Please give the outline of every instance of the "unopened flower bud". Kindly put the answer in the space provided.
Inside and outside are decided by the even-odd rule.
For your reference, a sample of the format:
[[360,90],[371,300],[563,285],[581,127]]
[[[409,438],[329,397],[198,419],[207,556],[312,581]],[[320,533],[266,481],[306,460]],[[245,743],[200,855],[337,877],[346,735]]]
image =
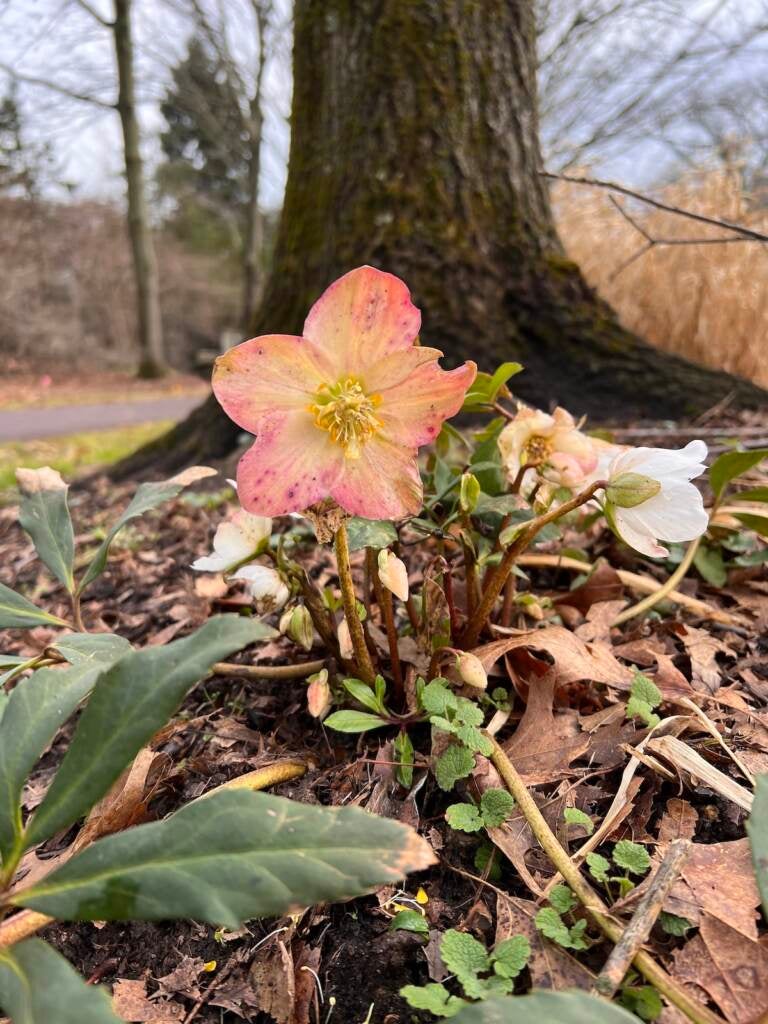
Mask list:
[[486,690],[488,683],[487,674],[479,658],[475,655],[469,652],[461,652],[457,655],[456,666],[463,682],[469,686],[481,690]]
[[289,628],[291,619],[294,609],[294,608],[290,606],[285,609],[280,617],[278,624],[278,630],[283,635],[287,635]]
[[311,716],[318,719],[323,719],[330,709],[332,700],[330,687],[328,681],[328,672],[325,668],[308,678],[307,700],[308,711]]
[[470,514],[475,510],[480,496],[481,490],[480,484],[477,478],[471,473],[463,473],[460,485],[459,506],[462,511]]
[[632,472],[624,472],[610,480],[606,489],[607,500],[612,504],[621,508],[632,508],[642,504],[660,492],[661,488],[661,482],[648,476]]
[[381,549],[378,556],[378,573],[381,583],[402,601],[407,601],[409,593],[407,569],[403,561],[386,549]]
[[351,638],[349,627],[344,617],[339,624],[337,631],[337,635],[338,639],[341,657],[345,660],[352,660],[354,656],[354,649]]
[[246,580],[247,590],[254,603],[256,609],[259,614],[265,614],[280,610],[285,604],[290,596],[290,592],[282,577],[275,569],[260,565],[246,565],[237,571],[233,578]]
[[314,629],[310,613],[304,605],[298,605],[293,609],[287,631],[288,635],[300,646],[307,651],[311,649],[314,639]]

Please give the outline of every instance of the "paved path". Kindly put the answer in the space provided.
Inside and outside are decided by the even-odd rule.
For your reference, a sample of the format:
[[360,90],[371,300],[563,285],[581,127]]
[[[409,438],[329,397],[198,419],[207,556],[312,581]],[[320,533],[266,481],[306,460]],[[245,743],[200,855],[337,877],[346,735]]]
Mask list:
[[178,420],[184,417],[204,399],[199,395],[194,395],[109,404],[80,405],[34,409],[30,408],[0,412],[0,442],[21,441],[116,428],[165,420]]

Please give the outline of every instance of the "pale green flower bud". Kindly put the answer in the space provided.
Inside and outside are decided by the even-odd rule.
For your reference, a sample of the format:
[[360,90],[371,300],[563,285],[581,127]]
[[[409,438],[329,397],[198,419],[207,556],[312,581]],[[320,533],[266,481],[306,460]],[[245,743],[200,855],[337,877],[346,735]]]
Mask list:
[[648,476],[631,472],[625,472],[610,480],[606,489],[606,498],[612,505],[622,508],[632,508],[642,504],[652,498],[661,491],[661,486],[660,482]]
[[470,514],[475,510],[480,496],[481,490],[480,484],[477,478],[471,473],[463,473],[460,485],[459,506],[462,511]]
[[314,629],[310,614],[305,605],[298,605],[293,609],[287,631],[292,640],[308,652],[313,645],[314,637]]
[[478,657],[470,652],[461,652],[457,655],[456,662],[456,666],[463,682],[469,686],[481,690],[486,690],[488,683],[487,673]]

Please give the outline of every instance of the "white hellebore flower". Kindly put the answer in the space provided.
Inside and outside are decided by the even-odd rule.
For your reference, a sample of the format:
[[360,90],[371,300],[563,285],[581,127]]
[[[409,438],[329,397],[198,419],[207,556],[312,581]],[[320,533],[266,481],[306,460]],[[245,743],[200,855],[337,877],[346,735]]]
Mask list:
[[634,549],[650,557],[664,557],[669,551],[658,541],[679,542],[694,540],[707,530],[708,518],[699,489],[690,481],[705,471],[706,445],[702,440],[693,440],[681,450],[672,450],[640,447],[624,450],[614,458],[609,467],[606,494],[606,513],[621,538]]
[[273,568],[260,565],[246,565],[233,574],[233,578],[246,580],[247,589],[259,614],[265,614],[280,610],[286,603],[290,595],[290,591],[279,573]]
[[407,569],[403,561],[386,549],[381,549],[378,556],[378,573],[381,583],[402,601],[407,601],[409,594],[408,576]]
[[218,526],[213,539],[213,554],[196,559],[191,568],[199,571],[225,572],[234,568],[240,563],[253,557],[263,550],[272,532],[272,520],[267,517],[253,515],[241,509],[229,519]]

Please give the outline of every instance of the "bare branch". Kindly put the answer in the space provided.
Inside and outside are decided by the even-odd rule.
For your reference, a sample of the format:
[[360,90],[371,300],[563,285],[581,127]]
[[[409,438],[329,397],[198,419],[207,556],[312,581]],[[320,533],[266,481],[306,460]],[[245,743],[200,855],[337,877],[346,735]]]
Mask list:
[[74,100],[96,106],[103,109],[112,111],[116,109],[116,104],[102,100],[97,97],[79,92],[68,88],[58,83],[20,72],[11,66],[0,62],[0,71],[4,72],[16,81],[43,88]]
[[114,26],[114,22],[105,18],[86,0],[73,0],[77,5],[103,26],[111,30]]

